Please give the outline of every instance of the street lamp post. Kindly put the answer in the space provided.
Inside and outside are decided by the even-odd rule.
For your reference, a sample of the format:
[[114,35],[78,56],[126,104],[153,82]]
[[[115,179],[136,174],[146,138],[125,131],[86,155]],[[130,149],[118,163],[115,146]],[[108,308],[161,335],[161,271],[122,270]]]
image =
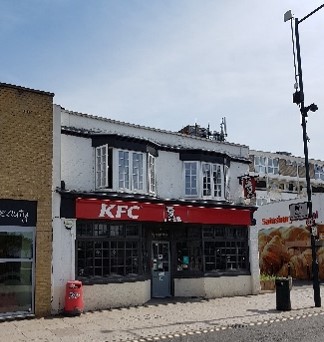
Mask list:
[[[322,8],[324,4],[323,4],[300,20],[298,18],[294,18],[295,27],[294,25],[296,47],[297,67],[297,72],[295,63],[295,67],[296,79],[295,89],[296,91],[293,97],[293,102],[300,106],[300,111],[302,120],[303,140],[305,163],[308,210],[308,222],[312,222],[310,226],[314,225],[312,206],[312,198],[309,167],[308,152],[308,139],[306,127],[308,112],[310,111],[314,112],[318,109],[316,105],[312,104],[306,107],[304,103],[304,94],[301,63],[300,46],[298,25],[303,21]],[[321,307],[320,287],[319,278],[319,268],[316,254],[315,233],[313,233],[311,226],[311,240],[312,260],[312,273],[313,281],[314,299],[315,307]],[[284,21],[293,20],[293,17],[290,10],[284,14]],[[295,49],[294,51],[294,57],[295,55]],[[298,83],[297,81],[298,76]]]

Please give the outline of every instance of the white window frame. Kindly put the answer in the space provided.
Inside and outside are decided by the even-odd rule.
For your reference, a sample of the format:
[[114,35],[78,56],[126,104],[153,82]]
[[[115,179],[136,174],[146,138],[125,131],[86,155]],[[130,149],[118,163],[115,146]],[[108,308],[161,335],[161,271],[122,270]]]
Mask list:
[[230,169],[229,167],[225,165],[224,168],[224,198],[228,200],[230,196]]
[[271,158],[263,156],[254,156],[254,171],[257,173],[266,174],[279,175],[279,159],[277,158]]
[[277,158],[267,158],[267,173],[269,174],[278,175],[279,173],[279,159]]
[[210,163],[206,162],[190,161],[184,161],[184,193],[185,197],[211,199],[224,199],[225,190],[225,186],[226,182],[224,178],[224,166],[220,164]]
[[152,154],[148,154],[148,160],[147,167],[148,171],[147,173],[148,185],[148,189],[149,193],[154,194],[156,194],[156,159]]
[[96,189],[98,189],[107,188],[109,184],[108,183],[108,171],[109,167],[108,162],[108,156],[109,152],[108,148],[108,144],[106,144],[95,148],[95,175],[96,173],[95,181]]
[[131,185],[130,176],[130,170],[129,165],[130,167],[129,156],[129,151],[122,150],[118,150],[117,156],[118,166],[118,188],[124,190],[131,190],[131,188],[130,183]]
[[219,199],[224,198],[224,178],[223,165],[211,163],[203,162],[201,164],[201,176],[200,176],[202,187],[202,198],[211,199]]
[[254,170],[256,173],[260,173],[265,174],[266,172],[266,157],[260,156],[254,156]]
[[132,177],[131,175],[132,183],[132,189],[135,191],[141,191],[141,192],[145,190],[144,175],[144,170],[146,170],[144,162],[144,154],[139,152],[132,152],[131,157],[132,155]]
[[185,161],[184,164],[184,192],[186,197],[197,197],[199,192],[198,183],[199,175],[198,162],[194,161]]
[[[146,154],[141,152],[135,151],[116,149],[114,154],[116,162],[115,165],[114,170],[116,170],[116,175],[117,175],[115,183],[117,189],[121,191],[144,193],[146,192],[146,176],[145,172],[146,158]],[[137,157],[140,156],[140,164],[137,163],[138,160]]]

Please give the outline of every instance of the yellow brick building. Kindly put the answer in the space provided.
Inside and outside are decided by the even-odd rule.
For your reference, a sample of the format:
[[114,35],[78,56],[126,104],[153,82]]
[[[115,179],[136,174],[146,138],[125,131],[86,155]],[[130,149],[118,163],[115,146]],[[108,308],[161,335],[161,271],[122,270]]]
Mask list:
[[[41,91],[0,83],[0,250],[0,295],[3,299],[0,303],[0,315],[17,312],[30,313],[40,316],[50,314],[51,306],[51,271],[52,249],[52,171],[53,149],[53,93]],[[35,219],[33,220],[33,208],[35,208]]]

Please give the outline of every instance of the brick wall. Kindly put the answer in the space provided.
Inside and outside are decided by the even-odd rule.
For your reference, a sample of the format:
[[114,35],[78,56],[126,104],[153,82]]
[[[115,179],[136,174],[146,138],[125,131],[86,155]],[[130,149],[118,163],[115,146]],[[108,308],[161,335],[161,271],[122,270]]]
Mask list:
[[36,200],[37,204],[36,249],[35,311],[38,316],[50,314],[51,298],[51,270],[52,248],[52,175],[53,135],[53,98],[54,94],[32,90],[0,83],[0,194],[0,198],[11,199]]

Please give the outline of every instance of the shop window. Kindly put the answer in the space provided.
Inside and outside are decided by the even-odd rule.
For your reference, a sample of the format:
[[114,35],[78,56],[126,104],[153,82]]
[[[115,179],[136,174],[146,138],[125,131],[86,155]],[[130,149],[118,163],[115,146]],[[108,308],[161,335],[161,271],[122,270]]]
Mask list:
[[197,272],[202,271],[201,254],[201,245],[200,241],[188,241],[184,242],[176,242],[177,260],[177,272]]
[[201,227],[194,227],[190,228],[180,229],[175,231],[173,236],[176,241],[175,243],[176,253],[176,271],[180,273],[177,274],[186,275],[192,273],[202,272],[202,259],[201,236]]
[[137,224],[115,224],[92,222],[77,222],[77,235],[76,244],[77,250],[76,254],[77,274],[78,279],[85,280],[89,280],[93,282],[116,279],[126,278],[130,276],[134,277],[143,274],[142,264],[139,260],[143,260],[142,256],[144,253],[142,249],[141,226]]
[[204,261],[204,271],[208,273],[211,272],[249,272],[248,243],[248,230],[244,227],[230,227],[212,227],[203,229],[203,239]]

